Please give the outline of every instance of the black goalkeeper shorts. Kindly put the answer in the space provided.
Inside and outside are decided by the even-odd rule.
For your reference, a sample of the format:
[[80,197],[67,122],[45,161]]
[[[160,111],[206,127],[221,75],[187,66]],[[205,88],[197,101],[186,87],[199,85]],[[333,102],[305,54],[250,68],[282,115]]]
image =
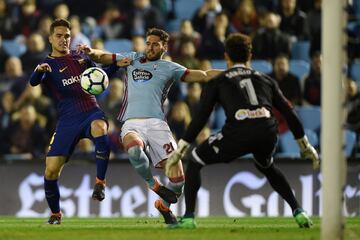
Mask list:
[[221,132],[213,135],[192,151],[191,155],[193,160],[203,165],[206,165],[220,163],[227,163],[251,152],[254,155],[256,164],[265,168],[271,165],[272,161],[272,156],[276,148],[277,140],[278,138],[276,129],[260,134],[244,136],[238,137],[234,135],[228,136],[223,136]]

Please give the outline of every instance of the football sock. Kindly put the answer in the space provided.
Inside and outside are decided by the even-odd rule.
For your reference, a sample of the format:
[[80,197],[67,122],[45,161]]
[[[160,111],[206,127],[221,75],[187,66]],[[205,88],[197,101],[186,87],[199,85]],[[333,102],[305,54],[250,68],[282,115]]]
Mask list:
[[133,166],[139,175],[144,179],[146,183],[149,188],[153,189],[155,185],[155,181],[151,172],[150,163],[150,162],[144,151],[142,150],[140,146],[136,145],[131,147],[128,150],[128,154],[130,162]]
[[194,216],[196,201],[198,191],[200,188],[201,184],[201,180],[200,171],[203,166],[193,161],[189,161],[186,171],[185,180],[186,178],[185,189],[185,198],[186,210],[184,216],[185,218],[189,218],[189,217],[193,218]]
[[[183,176],[179,176],[181,177],[177,177],[169,178],[169,182],[167,183],[166,187],[174,192],[177,196],[178,197],[180,197],[183,192],[183,190],[185,182],[185,177]],[[171,204],[162,199],[162,201],[168,208],[170,205]]]
[[60,199],[60,195],[58,183],[58,180],[47,180],[44,176],[44,186],[46,199],[49,207],[52,213],[59,213],[60,211],[60,202],[59,204]]
[[97,173],[97,178],[104,181],[106,173],[108,165],[109,156],[110,152],[110,145],[108,135],[105,135],[97,137],[94,138],[95,150],[96,163]]
[[264,174],[275,191],[289,204],[292,209],[293,213],[295,211],[294,210],[300,207],[299,203],[297,201],[287,180],[280,170],[272,164],[269,168],[262,168],[255,164],[258,170]]

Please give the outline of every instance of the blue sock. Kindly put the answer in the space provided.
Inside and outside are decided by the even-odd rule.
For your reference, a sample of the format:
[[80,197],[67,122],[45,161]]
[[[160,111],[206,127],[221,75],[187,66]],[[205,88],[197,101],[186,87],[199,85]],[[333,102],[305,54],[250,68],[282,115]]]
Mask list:
[[44,178],[44,186],[46,199],[48,203],[49,208],[50,208],[52,213],[59,213],[60,211],[60,195],[58,183],[58,180],[48,180]]
[[149,188],[153,188],[155,185],[155,181],[151,172],[150,163],[150,162],[144,151],[142,150],[140,146],[136,145],[136,146],[131,147],[128,149],[128,153],[129,159],[131,163],[139,175],[144,179],[146,183]]
[[106,173],[108,165],[109,156],[110,152],[110,145],[108,135],[102,135],[104,136],[96,137],[94,138],[95,150],[96,163],[97,173],[97,178],[104,181]]

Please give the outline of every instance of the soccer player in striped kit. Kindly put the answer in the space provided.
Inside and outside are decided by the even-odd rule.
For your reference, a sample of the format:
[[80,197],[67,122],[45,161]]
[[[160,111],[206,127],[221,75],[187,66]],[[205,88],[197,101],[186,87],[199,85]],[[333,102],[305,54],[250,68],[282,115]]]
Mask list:
[[100,50],[92,49],[85,45],[79,46],[79,49],[87,54],[95,61],[106,64],[116,61],[128,59],[131,60],[131,64],[127,67],[127,77],[125,83],[126,86],[123,104],[119,114],[119,120],[124,122],[121,131],[121,140],[129,156],[129,160],[137,172],[145,181],[148,187],[162,198],[155,201],[155,206],[163,216],[166,224],[173,224],[177,222],[176,218],[169,208],[171,203],[177,202],[177,199],[182,193],[185,180],[181,160],[177,164],[167,176],[169,178],[169,182],[166,186],[162,186],[158,180],[152,176],[150,164],[150,159],[156,168],[163,168],[167,159],[171,152],[177,148],[176,142],[173,137],[168,125],[165,120],[164,108],[163,104],[167,97],[167,94],[174,81],[197,82],[205,82],[214,76],[218,75],[221,71],[217,70],[211,70],[205,71],[188,69],[174,62],[163,60],[162,57],[167,50],[169,37],[168,33],[160,29],[153,28],[148,30],[146,37],[146,47],[145,54],[132,52],[113,54],[106,53]]
[[[95,152],[97,173],[92,198],[101,202],[105,197],[105,176],[107,168],[110,149],[108,135],[108,124],[105,116],[97,104],[95,96],[85,93],[82,89],[80,83],[81,74],[85,69],[95,66],[94,62],[89,57],[84,54],[80,54],[75,51],[70,51],[70,35],[71,27],[69,22],[63,19],[57,19],[51,24],[49,40],[52,47],[52,52],[43,62],[36,67],[30,78],[30,84],[34,86],[41,84],[49,91],[56,105],[57,110],[58,120],[55,132],[52,137],[46,159],[46,166],[44,180],[45,195],[49,206],[52,213],[48,221],[49,224],[60,224],[62,215],[60,207],[60,195],[58,181],[63,166],[67,162],[77,143],[82,138],[90,138],[93,142],[95,146]],[[117,66],[114,63],[104,70],[110,75],[116,72]]]

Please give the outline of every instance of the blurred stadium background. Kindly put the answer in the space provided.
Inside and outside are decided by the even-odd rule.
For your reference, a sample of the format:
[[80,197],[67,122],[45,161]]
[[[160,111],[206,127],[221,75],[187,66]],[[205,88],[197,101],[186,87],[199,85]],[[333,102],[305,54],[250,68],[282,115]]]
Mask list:
[[[49,215],[42,187],[42,178],[45,152],[56,121],[55,111],[50,99],[41,88],[27,88],[27,82],[29,75],[35,67],[50,51],[47,39],[50,24],[53,19],[60,17],[69,19],[72,25],[72,49],[79,43],[86,43],[95,48],[104,49],[112,52],[144,50],[144,35],[148,27],[162,27],[172,34],[167,59],[180,63],[189,68],[206,69],[227,67],[223,58],[223,41],[230,32],[240,32],[248,34],[253,38],[254,50],[252,65],[254,69],[268,73],[278,81],[281,89],[294,106],[304,124],[309,140],[320,152],[321,126],[321,19],[322,13],[321,0],[105,0],[0,0],[0,184],[1,188],[0,215],[24,217],[44,217]],[[109,89],[98,98],[99,104],[110,118],[112,151],[109,172],[108,198],[99,205],[90,201],[91,183],[95,169],[92,153],[93,147],[90,141],[81,141],[61,178],[62,206],[67,217],[118,217],[159,216],[152,204],[155,196],[147,191],[127,161],[127,157],[118,144],[119,127],[115,118],[123,97],[123,72],[119,71],[118,75],[111,81]],[[204,184],[199,196],[198,215],[204,217],[218,215],[237,217],[252,216],[292,216],[290,211],[251,164],[251,155],[233,163],[209,168],[203,172]],[[347,5],[347,26],[345,30],[347,37],[347,78],[345,82],[347,115],[346,119],[344,153],[349,164],[347,181],[344,190],[344,212],[346,216],[360,216],[359,164],[360,100],[359,88],[360,80],[360,0],[348,0]],[[278,116],[280,137],[275,159],[289,178],[297,197],[310,215],[321,215],[321,174],[312,171],[310,162],[300,160],[297,147],[284,121],[275,110],[274,114]],[[173,86],[167,102],[168,121],[176,138],[180,137],[195,114],[202,86],[198,84],[186,85],[179,83]],[[223,110],[218,106],[214,111],[208,125],[199,136],[195,144],[199,144],[210,134],[219,130],[225,119]],[[183,201],[172,208],[178,215],[182,213],[184,206]]]

